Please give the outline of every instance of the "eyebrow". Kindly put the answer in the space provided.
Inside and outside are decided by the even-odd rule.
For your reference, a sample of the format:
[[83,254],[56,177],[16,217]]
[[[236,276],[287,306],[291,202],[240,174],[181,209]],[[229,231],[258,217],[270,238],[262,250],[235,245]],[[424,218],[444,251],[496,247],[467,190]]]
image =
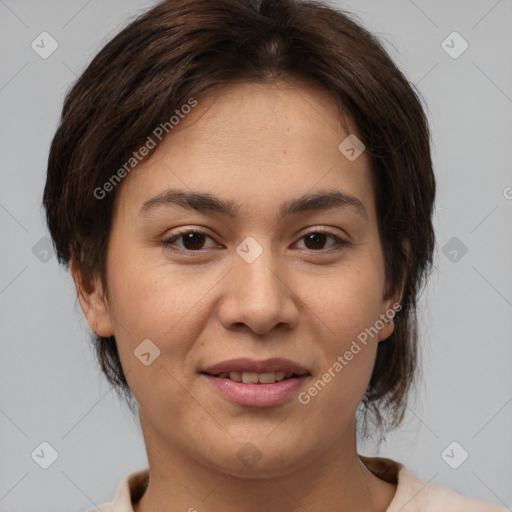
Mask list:
[[[238,216],[241,206],[233,201],[225,200],[208,193],[191,192],[179,189],[168,189],[143,203],[138,216],[143,216],[155,209],[167,206],[177,205],[187,209],[192,209],[202,213],[209,212],[218,213],[233,218]],[[290,215],[313,211],[322,211],[335,208],[350,209],[365,220],[369,221],[368,214],[361,200],[354,196],[338,190],[327,190],[312,194],[306,194],[300,197],[282,203],[279,212],[280,218]]]

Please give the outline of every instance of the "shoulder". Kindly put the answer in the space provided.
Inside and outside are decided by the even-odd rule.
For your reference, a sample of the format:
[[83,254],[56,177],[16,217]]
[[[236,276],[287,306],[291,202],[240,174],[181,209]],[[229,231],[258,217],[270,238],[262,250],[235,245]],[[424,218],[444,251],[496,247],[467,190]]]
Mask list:
[[109,503],[104,503],[95,508],[88,511],[89,512],[113,512],[113,506],[112,502],[107,502]]
[[119,485],[112,501],[105,503],[87,512],[133,512],[133,504],[139,501],[147,486],[149,478],[149,468],[131,473],[124,478]]
[[373,473],[387,481],[394,481],[398,486],[394,497],[386,512],[437,512],[441,511],[458,512],[508,512],[507,510],[493,503],[476,498],[464,496],[449,488],[418,479],[405,466],[390,459],[380,458],[361,457],[362,461]]
[[[433,512],[441,510],[448,510],[451,512],[507,512],[505,509],[493,503],[476,498],[462,495],[449,488],[428,482],[415,478],[411,472],[404,466],[402,465],[400,469],[398,478],[402,485],[402,496],[399,496],[397,512],[403,506],[403,512]],[[392,508],[388,512],[395,512]]]

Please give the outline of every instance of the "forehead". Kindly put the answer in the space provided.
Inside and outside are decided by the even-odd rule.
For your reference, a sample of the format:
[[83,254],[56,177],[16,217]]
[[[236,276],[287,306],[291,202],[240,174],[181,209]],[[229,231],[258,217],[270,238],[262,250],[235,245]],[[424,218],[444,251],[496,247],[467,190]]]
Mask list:
[[197,101],[197,106],[181,118],[170,134],[159,143],[154,154],[146,161],[142,161],[132,173],[123,181],[120,201],[128,200],[139,208],[149,199],[170,187],[215,194],[241,204],[254,201],[278,208],[283,201],[320,189],[335,188],[360,198],[370,211],[373,206],[373,183],[371,178],[369,157],[364,153],[352,162],[341,153],[339,147],[348,136],[358,135],[358,131],[347,115],[344,119],[333,98],[323,90],[305,85],[244,83],[225,86]]
[[238,157],[243,158],[239,150],[243,149],[250,154],[258,154],[258,160],[264,159],[267,151],[279,153],[287,149],[303,152],[308,151],[322,139],[328,137],[321,146],[327,147],[333,137],[335,144],[341,132],[358,133],[355,125],[341,112],[332,96],[322,89],[302,84],[280,83],[246,83],[245,82],[218,87],[204,98],[199,100],[197,107],[181,121],[169,138],[175,147],[190,144],[208,146],[215,144],[226,153],[232,148]]

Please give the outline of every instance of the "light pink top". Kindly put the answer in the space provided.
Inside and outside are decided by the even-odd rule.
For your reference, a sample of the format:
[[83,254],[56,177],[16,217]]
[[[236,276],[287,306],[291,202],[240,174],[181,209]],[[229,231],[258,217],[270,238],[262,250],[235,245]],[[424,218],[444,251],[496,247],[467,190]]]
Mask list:
[[[493,503],[470,497],[463,496],[448,488],[417,479],[405,466],[390,459],[360,456],[361,460],[375,474],[382,479],[397,485],[396,493],[386,512],[508,512],[508,510]],[[149,468],[128,475],[122,481],[119,486],[112,502],[105,503],[89,512],[133,512],[132,503],[138,502],[146,489],[149,475]]]

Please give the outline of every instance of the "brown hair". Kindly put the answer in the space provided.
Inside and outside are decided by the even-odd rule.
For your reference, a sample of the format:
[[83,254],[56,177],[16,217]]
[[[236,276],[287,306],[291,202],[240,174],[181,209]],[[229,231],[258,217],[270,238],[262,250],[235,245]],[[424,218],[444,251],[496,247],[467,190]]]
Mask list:
[[[431,267],[435,241],[432,216],[436,188],[431,159],[429,126],[417,92],[394,64],[378,40],[347,15],[315,0],[166,0],[130,23],[99,52],[65,97],[61,120],[51,145],[43,202],[59,262],[68,267],[72,254],[76,259],[86,291],[90,291],[95,277],[99,276],[108,297],[105,264],[116,189],[100,200],[93,191],[104,185],[162,123],[168,122],[173,113],[192,98],[202,98],[216,87],[239,82],[306,81],[326,90],[341,109],[355,124],[372,163],[380,237],[385,261],[387,297],[403,289],[400,312],[394,317],[395,332],[379,346],[374,370],[362,403],[365,434],[367,413],[372,411],[374,424],[390,429],[402,422],[407,395],[417,372],[417,297]],[[117,392],[123,392],[132,412],[133,400],[118,355],[115,338],[94,337],[97,357],[105,376]]]

